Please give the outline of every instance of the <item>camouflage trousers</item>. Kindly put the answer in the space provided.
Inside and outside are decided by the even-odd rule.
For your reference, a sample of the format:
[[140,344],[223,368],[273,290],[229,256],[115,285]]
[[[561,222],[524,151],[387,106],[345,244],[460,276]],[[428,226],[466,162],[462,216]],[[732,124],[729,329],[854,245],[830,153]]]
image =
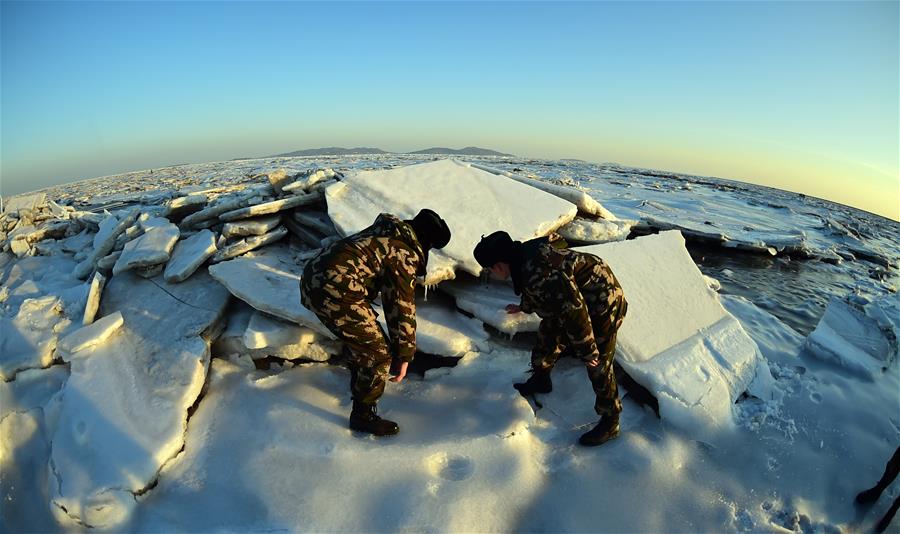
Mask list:
[[353,401],[365,404],[375,404],[383,394],[388,376],[391,362],[391,355],[385,334],[377,320],[377,316],[369,302],[337,298],[322,288],[307,288],[303,282],[308,278],[304,277],[301,281],[301,303],[315,313],[320,320],[344,345],[344,349],[348,356],[351,373],[350,387]]
[[[621,402],[619,398],[613,363],[615,354],[617,332],[621,325],[627,312],[627,302],[620,287],[614,286],[601,304],[586,295],[585,299],[589,309],[592,328],[599,355],[599,364],[595,367],[585,367],[596,396],[594,408],[598,415],[614,415],[620,413],[622,409]],[[533,349],[531,361],[532,369],[549,372],[566,350],[566,334],[562,326],[553,321],[543,320],[538,333],[538,339]]]

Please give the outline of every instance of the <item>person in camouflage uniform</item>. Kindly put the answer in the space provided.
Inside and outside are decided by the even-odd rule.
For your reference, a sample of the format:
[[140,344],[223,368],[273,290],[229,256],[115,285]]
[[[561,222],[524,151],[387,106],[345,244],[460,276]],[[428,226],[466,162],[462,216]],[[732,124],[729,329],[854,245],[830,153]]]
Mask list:
[[483,238],[474,250],[476,260],[500,279],[512,278],[515,292],[521,295],[521,304],[506,306],[509,313],[535,313],[541,317],[537,341],[532,351],[531,364],[532,376],[525,382],[514,386],[525,396],[552,391],[550,372],[564,350],[582,360],[596,395],[595,410],[601,418],[596,426],[578,440],[584,445],[599,445],[618,435],[621,408],[613,366],[617,333],[627,312],[627,304],[621,287],[608,265],[595,255],[564,249],[564,242],[556,243],[546,237],[523,242],[513,241],[506,232],[499,231]]
[[[430,248],[443,248],[450,241],[450,233],[445,221],[431,210],[423,209],[413,220],[403,221],[390,214],[381,213],[370,227],[327,246],[305,266],[301,281],[301,303],[314,312],[324,325],[342,341],[349,356],[353,405],[349,422],[350,428],[378,435],[396,434],[399,430],[398,424],[377,416],[376,403],[383,393],[393,359],[397,372],[392,381],[401,382],[416,351],[416,323],[415,292],[416,276],[424,276]],[[380,293],[389,335],[385,335],[370,304]]]

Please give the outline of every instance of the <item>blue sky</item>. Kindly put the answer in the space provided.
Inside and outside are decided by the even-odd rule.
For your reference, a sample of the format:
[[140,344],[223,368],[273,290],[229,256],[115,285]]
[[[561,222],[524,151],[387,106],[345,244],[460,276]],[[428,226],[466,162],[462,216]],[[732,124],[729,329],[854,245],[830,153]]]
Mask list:
[[220,160],[322,146],[372,146],[399,152],[434,146],[481,146],[532,157],[579,158],[744,180],[819,196],[900,218],[898,2],[675,2],[481,3],[471,2],[327,3],[151,2],[3,2],[0,6],[2,68],[0,90],[2,194],[12,194],[70,180],[178,163]]

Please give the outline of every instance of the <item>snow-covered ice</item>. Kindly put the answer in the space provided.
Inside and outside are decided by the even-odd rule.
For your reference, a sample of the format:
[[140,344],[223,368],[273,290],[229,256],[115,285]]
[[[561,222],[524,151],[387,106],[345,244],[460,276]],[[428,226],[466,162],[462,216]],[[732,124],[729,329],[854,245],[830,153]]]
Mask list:
[[596,245],[580,249],[597,255],[609,264],[623,288],[628,305],[628,312],[617,339],[617,359],[626,371],[637,381],[652,391],[659,401],[662,417],[686,429],[717,431],[732,428],[734,423],[732,408],[734,401],[749,388],[759,397],[771,397],[769,370],[756,345],[736,319],[723,308],[715,291],[709,289],[703,276],[688,254],[679,231],[670,231],[629,241]]
[[188,409],[196,400],[204,383],[209,362],[209,342],[203,337],[221,317],[230,295],[210,277],[197,275],[180,284],[167,284],[162,279],[148,280],[126,273],[112,277],[107,287],[100,313],[120,313],[126,324],[103,342],[75,352],[71,359],[71,374],[61,394],[60,422],[51,440],[52,509],[60,522],[110,528],[126,521],[136,505],[135,495],[144,491],[155,481],[159,471],[182,447]]
[[259,310],[291,322],[307,326],[331,339],[334,337],[314,314],[301,304],[299,283],[301,271],[286,247],[268,247],[264,252],[254,257],[242,257],[209,266],[209,273],[226,287],[234,295]]
[[117,311],[107,316],[93,322],[89,325],[84,326],[60,339],[57,346],[58,349],[67,353],[72,354],[92,346],[102,343],[125,323],[121,314]]
[[166,263],[169,259],[172,251],[180,235],[178,227],[163,218],[154,218],[144,223],[145,233],[127,243],[121,255],[113,268],[114,275],[133,269],[153,266]]
[[175,283],[183,281],[189,277],[208,259],[217,251],[214,234],[207,229],[203,229],[191,236],[178,242],[175,246],[165,268],[164,277],[169,283]]
[[473,249],[483,235],[497,228],[507,228],[513,239],[528,239],[548,234],[574,218],[577,208],[571,203],[503,176],[499,176],[453,160],[438,161],[381,171],[365,171],[349,176],[326,190],[328,211],[337,229],[344,235],[355,233],[371,225],[380,212],[389,212],[403,219],[411,219],[423,208],[432,209],[445,219],[452,233],[451,241],[444,249],[431,251],[424,283],[434,284],[454,277],[457,267],[477,276],[481,269],[472,255]]
[[824,359],[832,361],[870,378],[880,375],[886,367],[898,358],[898,333],[900,333],[900,295],[895,293],[881,298],[873,302],[859,303],[850,298],[846,299],[833,299],[830,303],[816,328],[807,339],[807,346],[811,352]]

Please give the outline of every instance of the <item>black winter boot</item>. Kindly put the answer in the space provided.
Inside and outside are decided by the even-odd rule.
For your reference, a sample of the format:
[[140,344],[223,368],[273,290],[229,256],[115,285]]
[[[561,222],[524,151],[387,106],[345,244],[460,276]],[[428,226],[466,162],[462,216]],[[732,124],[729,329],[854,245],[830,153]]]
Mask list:
[[531,375],[525,383],[515,383],[514,388],[518,390],[523,397],[533,396],[536,393],[548,393],[552,391],[552,384],[549,370],[536,369],[532,371],[532,377]]
[[379,436],[393,435],[399,433],[399,426],[395,422],[383,419],[377,415],[376,404],[366,404],[354,402],[349,421],[349,428]]
[[578,442],[584,446],[598,446],[618,436],[620,430],[618,413],[613,416],[607,415],[603,416],[595,427],[581,436]]

